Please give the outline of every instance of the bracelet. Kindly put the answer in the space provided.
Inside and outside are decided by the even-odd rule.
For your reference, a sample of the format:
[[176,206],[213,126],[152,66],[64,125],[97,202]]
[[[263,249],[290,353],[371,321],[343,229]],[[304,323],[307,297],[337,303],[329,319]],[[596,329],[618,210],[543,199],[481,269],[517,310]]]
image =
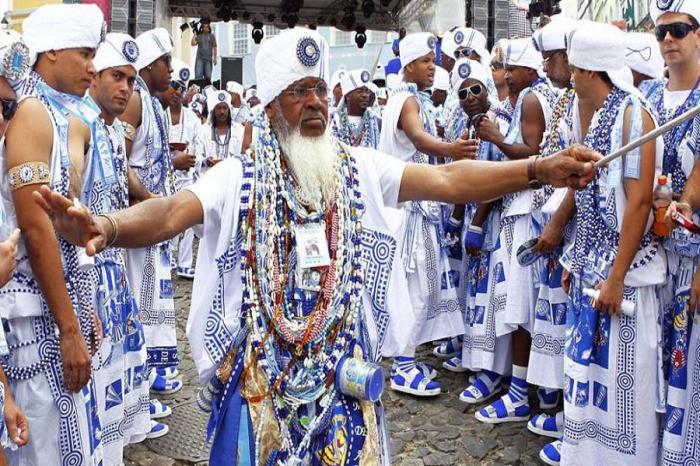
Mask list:
[[125,139],[133,142],[134,138],[135,138],[136,130],[134,126],[129,123],[122,121],[122,127],[123,125]]
[[537,162],[541,156],[538,154],[529,157],[527,169],[528,184],[531,189],[539,189],[542,187],[542,183],[537,179],[536,172],[536,168]]
[[99,214],[98,217],[102,217],[108,220],[112,227],[112,233],[111,238],[108,239],[105,246],[105,249],[111,247],[117,239],[118,235],[118,225],[115,219],[111,215],[105,214]]

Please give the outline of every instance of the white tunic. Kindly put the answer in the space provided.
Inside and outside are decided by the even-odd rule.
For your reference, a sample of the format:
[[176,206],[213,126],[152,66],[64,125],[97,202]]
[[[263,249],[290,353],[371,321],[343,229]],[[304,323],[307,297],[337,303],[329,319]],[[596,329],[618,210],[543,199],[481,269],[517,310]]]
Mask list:
[[[196,114],[186,107],[182,107],[178,124],[172,124],[172,116],[170,110],[165,111],[169,125],[169,143],[186,143],[187,147],[184,152],[195,155],[198,148],[200,131],[202,126],[200,121]],[[180,190],[194,182],[196,177],[196,167],[193,167],[188,170],[175,170],[175,184],[176,192]],[[173,151],[171,151],[171,156],[173,155]]]

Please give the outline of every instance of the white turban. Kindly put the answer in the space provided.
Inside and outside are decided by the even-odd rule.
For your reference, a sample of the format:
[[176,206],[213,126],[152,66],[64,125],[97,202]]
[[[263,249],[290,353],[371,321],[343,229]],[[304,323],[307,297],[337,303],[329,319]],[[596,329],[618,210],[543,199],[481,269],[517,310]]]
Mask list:
[[572,34],[569,41],[568,58],[571,65],[584,70],[607,73],[614,85],[627,92],[634,92],[634,87],[631,81],[631,71],[625,65],[625,52],[626,48],[620,45],[626,43],[626,34],[616,27],[608,24],[586,21],[582,21],[579,26]]
[[242,97],[243,97],[244,93],[244,89],[242,85],[239,83],[235,81],[228,81],[226,85],[226,89],[228,92],[237,94]]
[[433,34],[425,32],[407,34],[399,43],[400,57],[402,68],[421,57],[427,55],[431,52],[435,52],[437,41],[436,37]]
[[174,57],[173,56],[171,65],[173,70],[172,79],[183,83],[186,88],[192,76],[192,72],[189,66],[183,61]]
[[448,72],[444,69],[440,67],[436,67],[435,72],[434,81],[432,86],[433,90],[439,90],[450,91],[450,77]]
[[456,63],[452,73],[452,86],[453,90],[459,89],[464,81],[469,78],[477,80],[485,86],[488,85],[490,74],[489,70],[478,62],[465,57],[458,60]]
[[131,66],[136,70],[136,63],[139,57],[139,49],[137,43],[130,35],[122,33],[110,33],[106,35],[105,40],[98,48],[93,62],[96,71],[100,72],[106,69],[124,66]]
[[343,97],[349,93],[361,87],[366,87],[369,89],[375,86],[370,86],[371,82],[371,77],[369,71],[365,69],[350,70],[344,75],[340,82]]
[[341,68],[337,70],[332,74],[329,85],[329,90],[330,88],[331,92],[335,89],[336,86],[340,85],[342,80],[347,72],[342,66]]
[[441,45],[441,51],[451,58],[454,58],[454,54],[458,46],[457,45],[454,40],[454,34],[460,29],[458,28],[453,31],[449,31],[444,34],[442,38]]
[[230,94],[226,91],[216,91],[210,93],[207,97],[207,106],[209,111],[211,112],[214,110],[215,106],[221,103],[226,103],[230,108],[231,102],[231,98]]
[[699,22],[700,22],[700,1],[696,0],[651,0],[650,7],[650,16],[655,23],[657,23],[659,17],[665,13],[669,12],[678,13],[684,13],[689,15]]
[[627,46],[626,50],[625,63],[630,69],[655,79],[663,79],[664,61],[659,49],[659,45],[654,34],[632,32],[627,34]]
[[0,75],[8,81],[12,87],[16,87],[28,74],[30,67],[30,51],[20,35],[16,31],[10,30],[0,30]]
[[256,75],[258,86],[257,94],[263,106],[266,106],[276,98],[291,84],[303,78],[312,77],[321,78],[324,82],[327,78],[329,62],[329,48],[325,39],[314,30],[299,28],[283,31],[283,32],[263,42],[258,51],[255,62]]
[[401,86],[402,82],[402,78],[398,74],[392,73],[387,76],[386,81],[386,88],[389,90],[393,90]]
[[508,40],[504,45],[504,65],[511,66],[527,67],[536,70],[540,70],[542,65],[542,54],[536,50],[531,39],[527,38]]
[[173,48],[172,39],[166,29],[162,28],[155,28],[139,35],[136,39],[140,52],[140,56],[136,66],[140,70],[149,65],[164,55],[171,53]]
[[247,100],[258,95],[257,92],[257,88],[255,87],[250,87],[245,91],[243,96],[244,100]]
[[487,48],[487,40],[483,33],[475,29],[474,28],[458,28],[453,35],[453,39],[456,44],[455,50],[461,47],[475,51],[479,55],[481,64],[484,66],[488,66],[490,62],[490,54]]
[[532,38],[536,49],[540,52],[548,52],[567,49],[567,41],[570,34],[577,26],[576,22],[563,18],[557,18],[534,32]]
[[32,54],[31,61],[32,66],[40,53],[52,50],[61,50],[75,48],[87,48],[96,49],[103,40],[106,34],[106,26],[101,9],[93,4],[52,4],[39,7],[28,16],[22,24],[25,40]]

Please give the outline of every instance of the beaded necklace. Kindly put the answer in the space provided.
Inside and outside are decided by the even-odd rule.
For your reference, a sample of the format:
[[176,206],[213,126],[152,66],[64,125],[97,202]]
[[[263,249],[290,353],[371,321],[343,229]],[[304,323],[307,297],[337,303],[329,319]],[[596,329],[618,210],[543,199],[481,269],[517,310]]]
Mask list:
[[347,107],[344,103],[337,111],[336,115],[339,120],[335,120],[334,129],[335,136],[341,141],[353,147],[368,147],[377,149],[379,141],[379,128],[376,116],[368,108],[364,113],[359,123],[356,127],[350,122]]
[[216,125],[212,125],[211,138],[215,145],[217,158],[222,159],[227,158],[229,154],[229,145],[231,137],[231,127],[232,126],[228,125],[224,134],[224,141],[220,142],[219,134]]
[[[355,160],[344,147],[339,145],[335,197],[324,206],[319,200],[308,211],[296,196],[291,174],[284,168],[279,145],[266,116],[261,113],[254,123],[256,130],[255,152],[249,151],[244,161],[244,177],[242,188],[241,226],[243,238],[241,247],[243,292],[243,310],[250,328],[251,347],[254,353],[251,364],[259,366],[266,377],[267,389],[264,394],[245,394],[247,400],[255,402],[270,398],[279,424],[282,441],[279,455],[291,462],[302,462],[307,453],[312,437],[323,427],[338,396],[332,382],[336,365],[357,337],[358,322],[361,318],[361,296],[363,285],[360,236],[362,231],[360,219],[364,210],[360,192]],[[325,221],[331,261],[331,265],[322,270],[321,291],[307,298],[313,310],[309,313],[299,311],[304,301],[297,298],[294,270],[296,263],[294,226],[316,222]],[[301,423],[298,408],[318,400],[322,410],[309,423]]]

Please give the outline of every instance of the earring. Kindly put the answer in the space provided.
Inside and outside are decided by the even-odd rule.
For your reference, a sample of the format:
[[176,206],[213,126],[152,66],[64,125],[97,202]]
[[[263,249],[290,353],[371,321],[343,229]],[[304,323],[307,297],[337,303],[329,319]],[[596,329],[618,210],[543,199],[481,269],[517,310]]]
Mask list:
[[153,67],[151,66],[153,65],[149,65],[147,68],[148,71],[151,71]]

